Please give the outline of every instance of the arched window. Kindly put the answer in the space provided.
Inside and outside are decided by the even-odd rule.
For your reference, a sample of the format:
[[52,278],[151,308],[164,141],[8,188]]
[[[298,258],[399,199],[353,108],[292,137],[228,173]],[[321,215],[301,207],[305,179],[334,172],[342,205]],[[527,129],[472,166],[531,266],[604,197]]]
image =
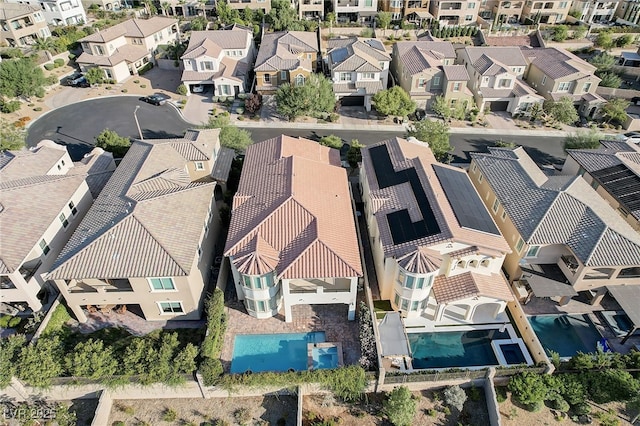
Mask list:
[[296,86],[300,86],[304,85],[305,81],[305,79],[304,75],[300,74],[295,77],[295,82]]
[[461,269],[465,268],[466,264],[466,262],[462,260],[460,260],[456,263],[456,267],[457,269]]
[[476,268],[478,267],[478,261],[476,260],[471,260],[469,263],[469,267]]

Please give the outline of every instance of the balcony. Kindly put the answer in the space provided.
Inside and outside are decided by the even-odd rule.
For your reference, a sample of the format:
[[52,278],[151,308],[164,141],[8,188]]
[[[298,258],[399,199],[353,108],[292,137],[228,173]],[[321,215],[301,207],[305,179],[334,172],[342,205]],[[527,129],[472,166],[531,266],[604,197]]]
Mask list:
[[447,2],[449,3],[441,3],[440,8],[440,10],[461,10],[462,8],[462,3],[458,2],[452,3]]
[[560,261],[572,274],[575,274],[579,266],[579,264],[575,257],[572,255],[562,255]]
[[38,261],[34,262],[36,263],[32,262],[28,263],[22,266],[19,271],[23,278],[24,278],[25,282],[28,282],[35,274],[42,263],[39,259]]
[[11,280],[10,280],[8,276],[1,276],[0,279],[0,290],[2,290],[15,289],[16,287]]
[[352,1],[338,1],[337,3],[337,7],[344,7],[357,8],[358,6],[358,1],[356,0]]

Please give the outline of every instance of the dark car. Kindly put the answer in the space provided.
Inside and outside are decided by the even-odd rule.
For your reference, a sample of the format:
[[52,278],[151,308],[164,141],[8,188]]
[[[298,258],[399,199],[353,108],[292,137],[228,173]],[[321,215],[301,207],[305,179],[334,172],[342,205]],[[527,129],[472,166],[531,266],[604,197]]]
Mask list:
[[168,95],[161,93],[156,93],[139,99],[143,101],[154,105],[162,105],[166,104],[169,99],[172,99]]
[[76,73],[68,77],[67,82],[68,85],[74,87],[89,87],[90,85],[88,81],[86,80],[85,76],[80,73]]
[[573,124],[577,127],[581,127],[585,128],[589,126],[587,118],[586,118],[582,116]]

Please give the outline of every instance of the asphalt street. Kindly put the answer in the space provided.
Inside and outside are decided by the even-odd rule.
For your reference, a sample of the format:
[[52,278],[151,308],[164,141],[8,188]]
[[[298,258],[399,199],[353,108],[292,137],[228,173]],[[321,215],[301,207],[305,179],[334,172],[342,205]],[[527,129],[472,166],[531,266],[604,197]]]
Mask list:
[[[72,159],[77,160],[90,151],[95,142],[95,137],[106,128],[112,130],[120,135],[135,138],[139,137],[133,113],[139,105],[137,115],[144,138],[160,138],[181,137],[186,129],[193,126],[184,120],[171,105],[155,106],[140,101],[137,97],[125,96],[90,100],[56,109],[37,120],[28,129],[27,146],[34,146],[42,139],[49,139],[68,146]],[[453,162],[470,162],[469,152],[486,151],[487,146],[493,145],[496,139],[500,139],[522,145],[537,163],[544,164],[561,163],[565,157],[562,147],[562,137],[552,136],[505,136],[489,135],[478,129],[477,133],[451,133],[450,141],[453,148]],[[366,145],[381,141],[396,136],[403,136],[403,132],[397,132],[335,129],[319,128],[315,130],[305,130],[275,127],[277,123],[265,124],[265,128],[247,128],[255,142],[284,134],[304,137],[316,140],[325,135],[333,134],[348,142],[355,138]]]

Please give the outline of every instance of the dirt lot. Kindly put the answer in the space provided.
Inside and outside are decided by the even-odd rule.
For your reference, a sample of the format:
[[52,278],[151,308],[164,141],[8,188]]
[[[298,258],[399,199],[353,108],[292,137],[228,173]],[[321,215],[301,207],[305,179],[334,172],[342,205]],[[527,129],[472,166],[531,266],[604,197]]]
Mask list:
[[[314,395],[305,397],[303,401],[303,426],[314,426],[320,424],[323,420],[328,423],[332,421],[341,426],[366,426],[391,425],[388,421],[384,419],[381,413],[385,394],[370,394],[359,404],[348,405],[336,401],[329,395]],[[489,425],[489,419],[483,390],[478,388],[474,390],[466,389],[468,398],[461,413],[446,406],[441,399],[442,390],[414,392],[414,394],[419,400],[413,425],[441,425],[445,426],[468,425]]]
[[204,422],[213,422],[217,420],[226,421],[228,425],[292,426],[296,424],[297,402],[297,396],[269,396],[265,397],[239,397],[204,399],[131,400],[122,400],[114,401],[108,424],[118,421],[123,421],[127,425],[141,425],[146,424],[155,426],[170,425],[199,425]]

